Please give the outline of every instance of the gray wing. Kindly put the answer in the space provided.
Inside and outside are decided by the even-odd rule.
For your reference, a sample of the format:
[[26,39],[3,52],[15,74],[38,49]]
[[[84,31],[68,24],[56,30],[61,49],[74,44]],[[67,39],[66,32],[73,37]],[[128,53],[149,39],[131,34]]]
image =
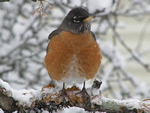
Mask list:
[[48,39],[51,40],[52,38],[60,33],[60,30],[57,29],[55,30],[49,34]]
[[[57,35],[59,35],[59,34],[61,31],[57,29],[55,30],[49,34],[48,39],[50,40]],[[47,53],[48,51],[48,49],[49,43],[46,50]]]
[[96,37],[94,33],[91,31],[91,33],[95,41],[96,41]]

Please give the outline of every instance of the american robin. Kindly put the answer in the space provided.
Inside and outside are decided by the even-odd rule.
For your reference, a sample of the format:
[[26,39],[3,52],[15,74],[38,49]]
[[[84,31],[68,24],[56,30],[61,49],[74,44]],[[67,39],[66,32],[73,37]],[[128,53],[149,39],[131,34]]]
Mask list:
[[[48,72],[51,78],[59,82],[61,82],[69,84],[73,82],[73,81],[79,83],[84,83],[84,90],[85,88],[85,81],[91,79],[93,79],[97,72],[100,66],[102,56],[101,55],[100,49],[96,41],[95,35],[94,35],[92,31],[90,31],[91,25],[90,20],[95,17],[94,16],[90,16],[88,12],[85,8],[80,7],[76,7],[69,12],[59,27],[51,33],[50,33],[49,37],[48,37],[50,41],[47,48],[47,54],[45,57],[45,65]],[[64,89],[64,85],[63,83],[63,87]]]

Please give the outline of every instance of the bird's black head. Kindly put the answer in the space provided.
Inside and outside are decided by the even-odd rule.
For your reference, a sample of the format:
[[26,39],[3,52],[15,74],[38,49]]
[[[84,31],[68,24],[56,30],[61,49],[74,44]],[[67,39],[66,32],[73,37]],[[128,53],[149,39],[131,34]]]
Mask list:
[[72,9],[67,15],[64,19],[61,25],[60,25],[59,29],[67,31],[73,33],[77,34],[82,33],[85,31],[90,31],[91,25],[90,20],[95,17],[91,16],[90,17],[88,12],[85,8],[79,7],[76,8]]

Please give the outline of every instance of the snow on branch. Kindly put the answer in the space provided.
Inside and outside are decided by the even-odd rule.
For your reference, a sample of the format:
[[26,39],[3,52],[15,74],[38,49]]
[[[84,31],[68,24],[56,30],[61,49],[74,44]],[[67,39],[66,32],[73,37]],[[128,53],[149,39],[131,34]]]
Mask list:
[[21,112],[34,111],[36,112],[41,111],[50,111],[48,112],[56,111],[65,107],[79,107],[84,109],[87,111],[94,112],[99,111],[113,113],[143,113],[141,112],[147,113],[150,109],[150,99],[146,99],[141,101],[135,99],[121,100],[114,99],[110,99],[103,97],[101,92],[99,89],[101,82],[95,80],[92,86],[92,88],[88,88],[87,91],[90,96],[90,100],[86,98],[84,98],[80,95],[76,95],[76,93],[80,91],[75,85],[71,88],[67,88],[66,90],[68,95],[69,95],[70,99],[67,99],[65,96],[66,102],[63,102],[63,99],[59,97],[60,93],[61,90],[57,89],[54,85],[50,84],[47,86],[42,88],[42,90],[36,90],[32,89],[28,90],[23,89],[21,90],[17,90],[13,89],[10,85],[2,80],[0,80],[0,107],[6,112],[10,112],[17,111]]

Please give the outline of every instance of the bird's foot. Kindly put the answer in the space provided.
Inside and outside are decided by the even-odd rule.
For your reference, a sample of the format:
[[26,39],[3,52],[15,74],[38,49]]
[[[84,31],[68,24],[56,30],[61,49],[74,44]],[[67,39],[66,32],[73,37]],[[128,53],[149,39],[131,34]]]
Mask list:
[[83,105],[87,104],[85,103],[90,103],[90,98],[89,94],[88,94],[86,89],[85,86],[84,86],[81,91],[75,94],[76,95],[82,95],[82,101],[80,98],[81,101],[78,102],[82,102]]
[[71,100],[68,94],[67,93],[65,87],[64,89],[64,85],[60,93],[61,94],[57,97],[58,99],[62,98],[62,105],[65,107],[67,107],[67,104],[66,103]]

